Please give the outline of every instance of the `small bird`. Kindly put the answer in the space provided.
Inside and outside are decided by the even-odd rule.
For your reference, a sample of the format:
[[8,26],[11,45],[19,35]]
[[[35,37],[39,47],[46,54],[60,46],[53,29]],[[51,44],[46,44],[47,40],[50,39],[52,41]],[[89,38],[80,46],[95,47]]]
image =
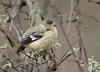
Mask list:
[[33,27],[29,29],[24,33],[22,38],[21,41],[21,46],[18,48],[17,53],[20,54],[18,53],[26,48],[29,48],[30,49],[34,52],[39,52],[45,50],[49,48],[52,48],[54,45],[56,41],[57,35],[57,30],[55,26],[55,23],[54,22],[50,20],[46,20],[46,21],[39,25]]

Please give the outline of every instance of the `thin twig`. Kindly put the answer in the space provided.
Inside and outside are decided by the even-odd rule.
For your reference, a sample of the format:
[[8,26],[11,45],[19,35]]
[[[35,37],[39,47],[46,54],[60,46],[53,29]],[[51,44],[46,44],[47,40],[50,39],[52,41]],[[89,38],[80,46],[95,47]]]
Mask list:
[[60,61],[57,65],[58,66],[63,62],[70,56],[73,54],[69,53],[69,54],[65,56],[67,57],[65,57],[61,60]]
[[15,44],[12,40],[5,32],[5,31],[0,28],[0,30],[5,36],[9,42],[12,47],[16,46],[15,45]]
[[[73,52],[74,54],[73,48],[72,50],[72,46],[68,37],[68,34],[67,36],[68,32],[68,30],[66,35],[66,33],[62,25],[63,24],[62,19],[62,15],[61,17],[60,12],[57,7],[53,4],[53,5],[50,6],[55,9],[55,12],[58,13],[54,15],[57,17],[57,14],[59,14],[60,20],[57,21],[61,23],[59,24],[64,35],[69,47]],[[69,27],[68,25],[69,28],[66,28],[69,30],[70,29],[72,17],[73,9],[73,5],[74,1],[72,0],[71,1],[71,8],[69,18]],[[76,56],[77,55],[73,54],[74,58],[76,58]],[[67,52],[64,54],[65,57]],[[62,59],[61,58],[61,60],[62,60]]]
[[[85,47],[84,46],[82,39],[80,28],[80,21],[77,20],[77,23],[76,28],[79,39],[80,54],[79,53],[80,57],[79,58],[81,61],[82,57],[82,49],[83,49],[85,57],[86,60],[85,60],[88,65],[88,59]],[[79,20],[79,15],[83,15],[80,13],[79,6],[80,0],[76,0],[75,12],[76,12],[75,16],[78,17]]]
[[9,72],[5,70],[0,67],[0,69],[4,72]]
[[[82,37],[81,37],[81,31],[80,32],[79,23],[77,23],[77,26],[76,28],[78,33],[78,36],[81,39],[79,40],[79,46],[80,46],[81,50],[83,49],[84,52],[85,58],[86,59],[86,63],[88,64],[88,57],[87,57],[87,53],[82,40]],[[80,51],[80,52],[82,52]],[[81,53],[80,54],[81,54]]]
[[[15,11],[15,15],[12,17],[11,16],[7,9],[4,5],[4,4],[2,0],[0,0],[7,13],[11,21],[11,26],[13,26],[13,27],[17,33],[18,34],[19,42],[21,38],[22,33],[21,35],[21,32],[17,29],[18,28],[14,26],[13,23],[13,19],[11,18],[14,18],[16,16],[16,12]],[[17,7],[17,2],[16,5]]]
[[81,16],[87,17],[93,20],[98,23],[100,23],[100,20],[99,20],[92,16],[84,14],[85,13],[80,13],[80,17]]
[[2,0],[0,0],[0,3],[1,1],[3,8],[4,6],[6,13],[7,11],[7,13],[10,18],[10,14],[9,13]]
[[70,30],[72,22],[72,16],[74,9],[74,0],[71,0],[71,4],[69,5],[71,5],[69,14],[69,18],[68,22],[69,20],[68,26],[66,32],[67,35],[69,31]]

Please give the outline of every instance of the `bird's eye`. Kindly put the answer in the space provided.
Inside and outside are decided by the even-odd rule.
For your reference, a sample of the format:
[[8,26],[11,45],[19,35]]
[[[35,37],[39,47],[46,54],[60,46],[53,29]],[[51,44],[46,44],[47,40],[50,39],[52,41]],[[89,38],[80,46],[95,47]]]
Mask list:
[[54,23],[53,22],[52,20],[46,20],[46,23],[50,25]]
[[50,29],[47,29],[47,31],[50,31]]

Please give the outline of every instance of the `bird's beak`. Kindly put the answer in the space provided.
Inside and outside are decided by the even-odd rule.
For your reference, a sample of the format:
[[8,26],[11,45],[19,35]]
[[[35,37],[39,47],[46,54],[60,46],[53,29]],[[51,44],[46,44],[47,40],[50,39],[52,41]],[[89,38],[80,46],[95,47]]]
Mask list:
[[55,22],[54,24],[53,22],[53,26],[56,26]]

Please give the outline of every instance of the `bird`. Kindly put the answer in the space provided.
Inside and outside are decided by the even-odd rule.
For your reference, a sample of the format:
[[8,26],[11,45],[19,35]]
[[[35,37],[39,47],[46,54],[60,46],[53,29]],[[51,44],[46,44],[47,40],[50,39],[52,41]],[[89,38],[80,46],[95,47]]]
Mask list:
[[25,48],[29,48],[30,49],[35,53],[36,52],[40,52],[49,48],[52,48],[55,44],[58,34],[57,29],[54,22],[50,20],[45,20],[42,24],[38,24],[38,25],[28,29],[29,30],[25,30],[27,31],[23,34],[23,36],[21,40],[21,46],[18,48],[17,53],[18,55],[19,53],[19,52],[24,50]]

